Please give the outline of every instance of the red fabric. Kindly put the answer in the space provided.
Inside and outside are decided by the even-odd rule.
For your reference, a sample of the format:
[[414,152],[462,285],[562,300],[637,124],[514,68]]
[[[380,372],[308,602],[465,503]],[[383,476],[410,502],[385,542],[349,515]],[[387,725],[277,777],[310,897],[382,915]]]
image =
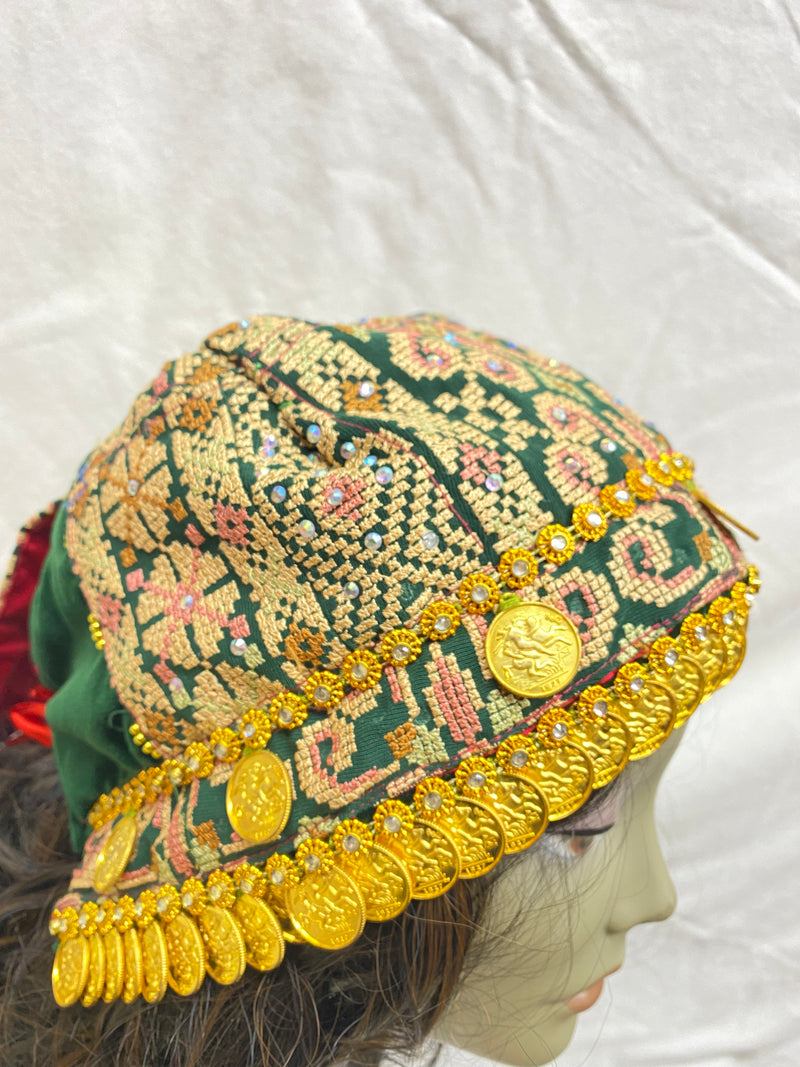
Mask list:
[[10,720],[16,728],[40,743],[50,744],[50,732],[44,720],[44,703],[50,694],[40,685],[30,658],[30,644],[28,634],[28,618],[30,606],[43,564],[49,548],[50,534],[55,513],[52,509],[35,520],[22,532],[11,572],[8,578],[0,604],[0,728],[5,735]]

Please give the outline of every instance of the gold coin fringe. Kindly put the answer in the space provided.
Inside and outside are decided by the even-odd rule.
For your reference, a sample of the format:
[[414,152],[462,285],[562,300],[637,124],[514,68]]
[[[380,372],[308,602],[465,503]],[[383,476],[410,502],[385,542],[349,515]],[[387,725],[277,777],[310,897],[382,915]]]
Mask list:
[[[503,854],[522,850],[539,838],[548,824],[577,810],[592,791],[614,779],[628,761],[654,752],[714,689],[728,683],[743,659],[748,612],[761,583],[755,566],[750,568],[745,582],[737,582],[726,596],[718,596],[703,613],[693,612],[684,619],[677,637],[658,637],[643,657],[620,667],[609,686],[591,685],[570,706],[551,709],[540,717],[530,734],[507,737],[494,753],[465,758],[450,779],[435,775],[418,783],[411,804],[389,799],[377,805],[371,825],[354,818],[341,822],[328,838],[307,838],[292,856],[276,853],[260,866],[245,861],[229,871],[216,869],[206,879],[188,878],[180,887],[170,884],[132,896],[104,897],[51,913],[50,931],[59,941],[53,968],[53,992],[59,1005],[115,1000],[160,999],[168,985],[183,996],[196,992],[207,974],[223,985],[238,980],[247,964],[265,971],[282,961],[286,942],[306,942],[328,949],[343,947],[361,934],[365,919],[380,921],[401,913],[410,898],[429,898],[444,894],[457,878],[477,877],[495,866]],[[536,764],[557,748],[570,768],[559,785],[546,784]],[[622,738],[622,749],[611,756],[603,741]],[[687,663],[693,682],[689,696],[682,681]],[[657,695],[669,690],[667,717]],[[250,717],[256,733],[264,724]]]
[[[607,534],[612,519],[629,519],[640,501],[652,501],[660,488],[668,488],[677,481],[692,484],[694,465],[683,453],[665,453],[626,473],[625,484],[608,484],[599,491],[599,503],[581,503],[573,509],[571,526],[548,524],[535,537],[535,550],[512,548],[501,555],[497,568],[499,580],[481,571],[466,576],[457,588],[458,604],[441,600],[428,604],[417,623],[391,631],[383,637],[378,652],[359,648],[346,656],[337,673],[318,669],[307,678],[302,694],[283,692],[274,698],[267,709],[251,708],[232,728],[217,729],[207,741],[189,744],[182,759],[168,759],[139,773],[127,783],[98,798],[87,816],[90,826],[97,831],[123,813],[134,810],[195,779],[210,776],[216,760],[236,763],[245,749],[264,748],[269,742],[273,728],[290,729],[302,725],[311,709],[328,710],[339,703],[347,690],[365,690],[378,684],[385,666],[404,667],[421,655],[423,639],[442,642],[458,630],[463,612],[483,615],[497,608],[501,598],[533,583],[542,564],[562,565],[573,555],[580,541],[595,542]],[[135,742],[156,759],[158,754],[137,725],[129,727]],[[95,618],[89,617],[96,643],[103,640]]]

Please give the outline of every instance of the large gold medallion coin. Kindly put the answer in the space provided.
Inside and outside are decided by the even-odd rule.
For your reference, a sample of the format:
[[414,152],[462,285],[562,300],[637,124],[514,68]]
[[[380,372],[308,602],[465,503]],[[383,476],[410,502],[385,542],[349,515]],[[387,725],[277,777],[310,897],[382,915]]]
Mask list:
[[67,1007],[75,1003],[82,996],[88,980],[90,960],[90,951],[88,940],[80,934],[60,942],[56,953],[52,971],[52,987],[55,1000],[60,1007]]
[[559,611],[545,604],[528,602],[515,605],[497,614],[488,629],[485,646],[488,664],[495,678],[507,689],[519,696],[536,697],[552,695],[568,684],[577,672],[581,653],[581,640],[573,623]]
[[131,1003],[141,994],[143,979],[143,960],[139,930],[134,926],[123,933],[123,948],[125,960],[125,970],[123,982],[122,999],[125,1003]]
[[365,920],[365,907],[363,897],[355,881],[341,869],[333,867],[328,870],[307,874],[296,884],[289,887],[287,894],[287,903],[292,924],[304,940],[320,948],[333,950],[344,947],[354,941],[363,931]]
[[103,993],[105,986],[105,949],[101,933],[95,932],[88,939],[90,957],[88,979],[81,1000],[82,1006],[89,1007],[96,1003]]
[[593,789],[598,789],[607,785],[615,779],[627,763],[632,746],[632,737],[623,720],[606,711],[601,717],[589,713],[584,721],[570,727],[570,734],[587,754],[592,762],[593,772]]
[[196,924],[189,916],[182,912],[163,928],[167,945],[168,963],[167,981],[170,987],[182,996],[193,995],[200,987],[206,974],[206,954],[203,940]]
[[206,969],[210,976],[220,984],[229,985],[239,980],[244,972],[246,960],[245,942],[240,926],[229,910],[215,905],[207,905],[198,917],[198,924],[206,951]]
[[125,816],[116,823],[97,858],[93,881],[95,889],[100,893],[105,893],[113,887],[126,868],[132,853],[136,840],[136,820],[130,816]]
[[429,899],[442,895],[454,884],[460,874],[460,859],[457,846],[453,838],[443,827],[416,819],[404,842],[404,858],[411,877],[412,885],[411,897],[415,899]]
[[346,858],[346,870],[356,883],[364,897],[366,921],[385,921],[398,915],[405,909],[411,897],[411,881],[404,862],[386,848],[376,844],[369,844]]
[[153,921],[141,931],[141,942],[143,962],[143,977],[142,994],[144,999],[149,1003],[153,1003],[163,999],[167,986],[168,963],[166,939],[163,928],[159,921]]
[[478,877],[493,868],[500,860],[505,850],[506,841],[502,824],[489,806],[478,800],[457,797],[453,808],[441,817],[441,825],[452,837],[458,847],[460,862],[460,877],[465,879]]
[[490,799],[490,806],[502,824],[505,836],[505,852],[510,853],[519,852],[533,844],[543,833],[548,823],[548,806],[545,796],[534,782],[519,775],[502,772],[489,784],[486,790]]
[[280,924],[274,913],[264,901],[251,895],[243,894],[238,897],[233,906],[233,912],[239,923],[244,938],[247,964],[259,970],[267,971],[277,967],[283,960],[285,948],[285,941]]
[[229,820],[234,830],[245,840],[253,842],[266,842],[276,837],[284,827],[289,817],[291,806],[291,782],[284,763],[273,753],[265,749],[251,753],[238,763],[227,785],[226,807]]
[[124,977],[124,950],[122,936],[116,928],[112,928],[103,935],[105,958],[105,982],[102,999],[106,1002],[113,1002],[121,996]]
[[594,782],[592,760],[579,744],[563,741],[556,746],[543,748],[530,763],[520,768],[518,773],[533,780],[545,795],[548,806],[548,818],[550,822],[566,818],[580,807],[591,793]]

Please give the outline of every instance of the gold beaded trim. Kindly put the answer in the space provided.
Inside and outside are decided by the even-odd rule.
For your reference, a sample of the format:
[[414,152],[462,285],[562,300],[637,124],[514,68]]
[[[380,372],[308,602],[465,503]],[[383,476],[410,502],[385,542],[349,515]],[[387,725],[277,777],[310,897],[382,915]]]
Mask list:
[[[128,894],[53,911],[49,931],[60,940],[53,971],[53,989],[59,1004],[94,1002],[84,993],[88,986],[106,988],[105,1000],[117,999],[120,983],[108,976],[102,952],[90,955],[88,941],[96,935],[141,938],[154,923],[164,932],[169,983],[178,993],[195,993],[206,971],[219,982],[235,981],[242,971],[222,968],[218,960],[234,958],[238,944],[249,945],[255,936],[248,907],[258,907],[262,940],[267,916],[274,949],[248,955],[248,962],[262,970],[281,962],[285,941],[306,941],[324,948],[343,947],[325,940],[326,902],[316,878],[339,879],[335,884],[336,910],[349,895],[354,917],[348,930],[353,941],[363,927],[364,916],[377,921],[399,913],[411,897],[441,896],[457,877],[474,877],[492,868],[505,852],[518,851],[540,837],[548,824],[579,809],[592,790],[613,781],[627,761],[647,756],[688,719],[702,699],[729,681],[742,660],[748,612],[761,582],[754,566],[742,580],[700,612],[685,617],[677,635],[655,639],[644,657],[620,666],[610,686],[590,685],[568,706],[548,709],[530,733],[507,737],[492,754],[472,755],[462,760],[449,779],[436,774],[419,781],[410,804],[392,798],[377,805],[371,825],[353,817],[340,822],[328,837],[306,838],[293,855],[274,854],[261,867],[246,860],[230,870],[215,869],[206,880],[188,877],[180,887],[170,884],[142,891],[135,900]],[[451,847],[455,866],[432,892],[424,882],[417,847],[424,838],[424,852]],[[544,751],[560,748],[567,770],[558,784],[536,772]],[[205,944],[205,954],[197,957],[200,973],[187,976],[193,942]],[[380,907],[374,896],[377,875],[387,870],[394,876],[383,884]],[[68,971],[62,950],[90,963]],[[681,663],[689,661],[693,690],[687,695]],[[147,994],[146,975],[137,988],[134,974],[131,998]],[[666,690],[672,710],[665,720],[659,697]],[[465,831],[458,812],[465,810],[475,831]],[[292,888],[309,884],[310,892],[292,896]],[[711,658],[704,660],[709,675],[701,669],[695,651]],[[237,742],[240,736],[228,730],[224,743]],[[318,921],[310,924],[304,910],[310,906]],[[244,906],[242,897],[261,901],[258,906]],[[386,909],[387,885],[394,904]],[[613,754],[614,737],[624,748]],[[220,909],[230,916],[223,924],[219,918]]]
[[[233,762],[239,759],[243,748],[258,749],[268,745],[272,727],[291,729],[304,723],[310,709],[327,710],[341,702],[347,689],[365,690],[379,683],[384,666],[405,667],[422,653],[422,638],[439,642],[451,636],[460,625],[462,613],[485,615],[499,606],[503,585],[512,592],[534,583],[542,563],[559,566],[572,557],[580,541],[596,542],[608,532],[611,518],[629,518],[637,507],[636,499],[651,500],[659,487],[670,487],[675,481],[691,483],[694,470],[693,462],[681,453],[662,453],[658,460],[646,460],[642,468],[628,469],[624,484],[609,484],[599,490],[599,504],[583,503],[574,507],[570,527],[550,523],[536,535],[535,552],[525,548],[512,548],[502,553],[497,566],[499,581],[481,571],[464,577],[457,590],[459,605],[441,599],[426,606],[417,624],[392,630],[383,637],[378,653],[360,648],[346,655],[338,673],[320,669],[309,676],[301,694],[284,692],[273,698],[268,710],[250,708],[232,730],[215,731],[207,743],[196,742],[187,749],[182,760],[166,759],[160,766],[144,769],[126,784],[100,796],[86,817],[91,827],[97,831],[124,812],[137,809],[161,793],[171,793],[173,788],[212,773],[214,759]],[[156,756],[153,746],[139,740],[140,728],[130,727],[135,741],[150,755]],[[97,623],[98,639],[103,638]]]

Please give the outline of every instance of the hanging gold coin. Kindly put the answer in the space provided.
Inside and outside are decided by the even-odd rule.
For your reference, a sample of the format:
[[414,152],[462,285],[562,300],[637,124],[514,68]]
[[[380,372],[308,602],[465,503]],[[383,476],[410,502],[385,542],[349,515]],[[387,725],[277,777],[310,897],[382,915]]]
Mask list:
[[569,741],[563,741],[556,745],[535,750],[527,763],[514,771],[532,780],[545,795],[548,806],[548,817],[550,822],[566,818],[580,807],[591,793],[593,786],[593,771],[591,758],[580,746]]
[[52,970],[52,986],[54,998],[60,1007],[67,1007],[77,1002],[83,993],[88,979],[90,959],[90,951],[87,939],[80,934],[61,941],[57,949]]
[[682,650],[679,655],[677,662],[668,679],[668,684],[677,699],[679,706],[674,726],[674,730],[681,727],[693,713],[699,705],[704,694],[706,685],[706,677],[699,660],[693,655]]
[[115,824],[97,858],[93,881],[95,889],[100,893],[106,893],[114,886],[128,865],[136,840],[136,820],[130,816],[125,816]]
[[617,777],[627,763],[633,742],[630,732],[622,719],[606,710],[600,717],[588,711],[581,722],[570,727],[571,735],[589,757],[593,771],[593,789],[598,789],[607,785]]
[[267,750],[259,750],[243,758],[236,766],[227,786],[226,807],[229,820],[234,830],[245,840],[256,843],[269,841],[275,838],[286,825],[291,809],[291,780],[284,764],[275,754]]
[[113,1002],[121,996],[124,977],[124,950],[122,936],[119,931],[112,927],[103,936],[105,959],[105,982],[102,999],[106,1002]]
[[171,988],[183,996],[193,995],[200,987],[206,974],[206,958],[203,940],[196,924],[187,914],[180,912],[172,921],[164,925],[164,932],[167,945],[168,963],[167,981]]
[[262,971],[268,971],[278,966],[284,960],[285,942],[279,921],[269,907],[263,900],[248,894],[238,896],[233,906],[233,911],[239,923],[245,941],[246,962],[251,966]]
[[142,991],[143,974],[143,963],[141,945],[138,928],[134,926],[123,933],[123,946],[125,961],[125,968],[122,993],[122,1000],[126,1003],[130,1003],[136,999]]
[[727,659],[727,653],[725,643],[721,635],[715,632],[709,627],[704,627],[705,637],[697,648],[693,649],[692,653],[700,663],[706,678],[705,688],[701,703],[708,699],[719,686],[725,671]]
[[649,755],[662,745],[673,729],[678,714],[678,701],[668,686],[647,677],[640,691],[629,699],[622,699],[616,695],[610,700],[609,705],[613,713],[619,715],[627,725],[634,740],[629,756],[629,761],[636,761]]
[[548,824],[548,804],[543,793],[530,778],[500,771],[495,779],[488,783],[481,795],[501,822],[505,837],[505,852],[513,854],[527,848],[539,838]]
[[105,973],[106,969],[104,944],[101,933],[95,932],[87,939],[89,947],[89,968],[87,982],[81,1000],[83,1006],[90,1007],[101,997],[105,987]]
[[726,664],[718,683],[719,688],[727,685],[740,668],[746,654],[746,629],[744,624],[737,619],[736,621],[726,627],[721,636],[726,650]]
[[206,952],[206,969],[209,975],[220,984],[229,985],[239,980],[244,973],[246,958],[244,938],[238,923],[229,910],[215,905],[207,905],[198,916],[198,924]]
[[460,874],[460,858],[454,839],[443,827],[417,819],[403,841],[405,863],[411,878],[411,898],[416,899],[430,899],[442,895],[454,884]]
[[159,921],[153,921],[140,932],[143,963],[143,976],[142,995],[147,1003],[153,1003],[161,1000],[166,992],[168,970],[167,947],[165,933]]
[[562,689],[576,675],[581,655],[581,642],[577,630],[571,621],[559,611],[545,604],[525,602],[498,612],[489,627],[485,643],[487,662],[492,673],[502,686],[519,696],[538,697],[551,695]]
[[342,854],[342,862],[346,871],[356,883],[364,899],[366,921],[385,921],[401,913],[407,905],[411,896],[411,881],[403,861],[389,849],[373,843],[363,843],[356,852]]
[[305,874],[298,883],[289,887],[286,896],[290,919],[295,928],[304,940],[320,948],[333,950],[350,944],[362,933],[365,921],[365,907],[363,898],[355,881],[342,870],[335,866],[326,870]]
[[[461,878],[475,878],[493,868],[500,860],[505,850],[505,837],[502,825],[491,809],[482,802],[459,796],[455,800],[454,806],[433,820],[447,832],[455,842],[459,853]],[[426,814],[422,821],[429,820]]]

